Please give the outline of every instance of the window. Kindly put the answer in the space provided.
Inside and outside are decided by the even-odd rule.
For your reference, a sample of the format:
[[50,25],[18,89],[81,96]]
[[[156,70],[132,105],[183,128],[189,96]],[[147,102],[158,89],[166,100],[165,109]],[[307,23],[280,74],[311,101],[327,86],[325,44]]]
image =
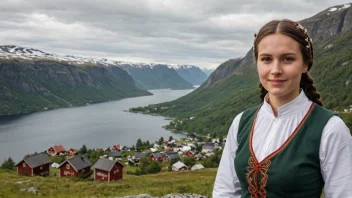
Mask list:
[[40,170],[44,169],[43,168],[43,166],[40,166]]
[[23,167],[26,167],[26,163],[23,163]]
[[70,169],[70,165],[68,164],[66,164],[66,169]]

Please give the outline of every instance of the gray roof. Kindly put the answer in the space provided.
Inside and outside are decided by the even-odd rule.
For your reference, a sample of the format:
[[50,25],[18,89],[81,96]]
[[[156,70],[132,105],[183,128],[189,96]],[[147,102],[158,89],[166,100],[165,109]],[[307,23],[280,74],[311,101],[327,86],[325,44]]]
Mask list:
[[171,153],[165,155],[168,156],[169,160],[177,159],[178,158],[178,154],[175,152]]
[[164,154],[167,155],[174,153],[177,153],[172,150],[167,150],[169,151],[165,151]]
[[151,154],[155,154],[153,155],[157,158],[163,157],[163,155],[161,153],[157,152]]
[[[46,153],[38,153],[40,154],[31,155],[22,159],[32,168],[36,168],[36,167],[50,163],[52,163],[52,162],[49,157]],[[16,165],[16,166],[22,162],[22,160]]]
[[87,167],[92,166],[92,164],[90,160],[85,156],[77,156],[66,160],[61,164],[60,164],[59,168],[67,161],[71,164],[76,171],[79,171]]
[[98,169],[106,171],[110,171],[115,164],[115,163],[119,163],[120,164],[124,167],[125,165],[122,163],[118,161],[111,160],[103,158],[101,158],[94,164],[93,168],[96,169]]
[[145,158],[146,157],[146,153],[144,152],[135,152],[135,156],[134,154],[135,158]]
[[111,151],[113,152],[109,152],[107,155],[110,157],[121,157],[122,156],[122,152],[120,151]]
[[206,144],[202,146],[202,149],[205,149],[214,150],[214,145],[210,144]]

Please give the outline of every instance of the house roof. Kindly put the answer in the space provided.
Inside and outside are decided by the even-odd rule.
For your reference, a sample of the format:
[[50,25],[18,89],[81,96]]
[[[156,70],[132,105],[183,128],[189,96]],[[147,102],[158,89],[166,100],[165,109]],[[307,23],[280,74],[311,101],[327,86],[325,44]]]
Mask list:
[[120,144],[117,144],[112,146],[114,147],[119,150],[120,150]]
[[66,162],[70,163],[75,170],[78,171],[79,171],[87,167],[92,166],[92,164],[90,160],[85,156],[77,156],[66,160],[62,163],[60,164],[59,168]]
[[197,170],[202,169],[205,167],[201,164],[194,164],[196,165],[192,166],[191,170]]
[[135,158],[145,158],[146,157],[146,153],[144,152],[135,152],[135,156],[134,154]]
[[61,145],[54,145],[52,148],[57,152],[61,152],[66,151],[64,147]]
[[178,158],[178,154],[176,152],[167,154],[166,155],[169,159],[170,160],[177,159]]
[[109,152],[107,155],[110,157],[121,157],[122,156],[122,152],[118,151],[111,151],[113,152]]
[[106,171],[110,171],[115,164],[115,163],[119,163],[120,165],[124,167],[125,165],[122,163],[118,161],[115,161],[103,158],[100,158],[93,166],[94,169],[98,169]]
[[210,144],[204,144],[202,147],[202,149],[205,149],[214,150],[214,145]]
[[177,162],[172,165],[172,167],[179,169],[183,167],[187,167],[185,164],[180,161]]
[[161,153],[157,152],[153,153],[152,154],[157,158],[163,157],[163,155]]
[[16,166],[22,162],[23,160],[32,168],[36,168],[36,167],[50,163],[52,163],[52,162],[47,154],[43,153],[38,153],[40,154],[31,155],[27,157],[26,157],[18,163],[17,162]]

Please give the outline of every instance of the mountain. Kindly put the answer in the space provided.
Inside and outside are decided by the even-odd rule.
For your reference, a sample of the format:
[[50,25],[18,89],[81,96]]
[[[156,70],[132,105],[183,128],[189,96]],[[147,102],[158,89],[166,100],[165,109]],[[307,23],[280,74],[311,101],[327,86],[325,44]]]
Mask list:
[[156,89],[163,89],[167,88],[176,89],[190,89],[194,86],[189,82],[181,77],[172,65],[162,64],[154,64],[136,63],[116,62],[112,63],[128,72],[129,75],[134,79],[136,86],[140,88],[145,90]]
[[202,70],[207,76],[211,76],[209,75],[216,69],[211,69],[203,68]]
[[175,65],[174,68],[181,77],[193,85],[200,85],[205,81],[206,81],[208,77],[199,67],[191,65]]
[[[181,131],[194,132],[204,134],[212,134],[215,136],[223,136],[227,134],[227,131],[235,115],[250,107],[260,104],[258,83],[259,83],[252,49],[251,48],[245,57],[230,59],[219,66],[200,87],[191,93],[176,100],[171,102],[148,106],[144,108],[150,112],[173,117],[177,120],[170,123],[166,128]],[[313,40],[314,50],[314,64],[310,72],[311,75],[314,79],[315,85],[321,94],[324,106],[335,111],[342,111],[345,109],[349,109],[352,104],[352,85],[351,87],[352,78],[352,8],[348,4],[331,7],[310,18],[300,21],[303,26],[307,28]],[[348,114],[341,114],[350,128],[352,129],[352,113]]]
[[132,78],[125,71],[118,67],[112,67],[105,63],[101,63],[94,59],[83,58],[72,56],[62,56],[46,53],[36,49],[13,46],[0,46],[0,115],[27,113],[37,111],[56,108],[85,105],[88,103],[93,103],[145,95],[152,95],[148,91],[142,90],[136,87]]

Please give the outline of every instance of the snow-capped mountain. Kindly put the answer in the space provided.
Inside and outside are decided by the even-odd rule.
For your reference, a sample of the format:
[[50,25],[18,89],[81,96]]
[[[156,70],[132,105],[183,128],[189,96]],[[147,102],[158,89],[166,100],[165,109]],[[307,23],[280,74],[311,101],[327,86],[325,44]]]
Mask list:
[[[20,59],[27,60],[50,60],[72,65],[97,65],[111,71],[115,67],[117,67],[127,71],[134,81],[137,87],[145,90],[152,89],[163,89],[167,88],[176,89],[192,89],[192,84],[178,74],[177,68],[189,68],[190,66],[150,63],[143,63],[120,61],[113,60],[105,58],[98,58],[84,57],[73,55],[60,55],[52,53],[48,53],[37,49],[23,47],[12,45],[8,45],[4,46],[0,46],[0,60]],[[195,68],[199,68],[195,66],[192,66],[193,70]]]
[[104,58],[100,58],[84,57],[73,55],[59,55],[57,54],[44,52],[40,50],[31,48],[22,47],[14,45],[5,45],[0,47],[0,59],[4,59],[17,58],[32,60],[37,59],[43,59],[68,62],[70,64],[76,64],[80,65],[81,64],[88,63],[99,64],[107,66],[118,66],[127,65],[138,68],[147,67],[151,68],[160,65],[165,65],[171,69],[186,68],[193,68],[197,66],[188,65],[170,64],[148,63],[129,62],[123,61],[118,61]]

